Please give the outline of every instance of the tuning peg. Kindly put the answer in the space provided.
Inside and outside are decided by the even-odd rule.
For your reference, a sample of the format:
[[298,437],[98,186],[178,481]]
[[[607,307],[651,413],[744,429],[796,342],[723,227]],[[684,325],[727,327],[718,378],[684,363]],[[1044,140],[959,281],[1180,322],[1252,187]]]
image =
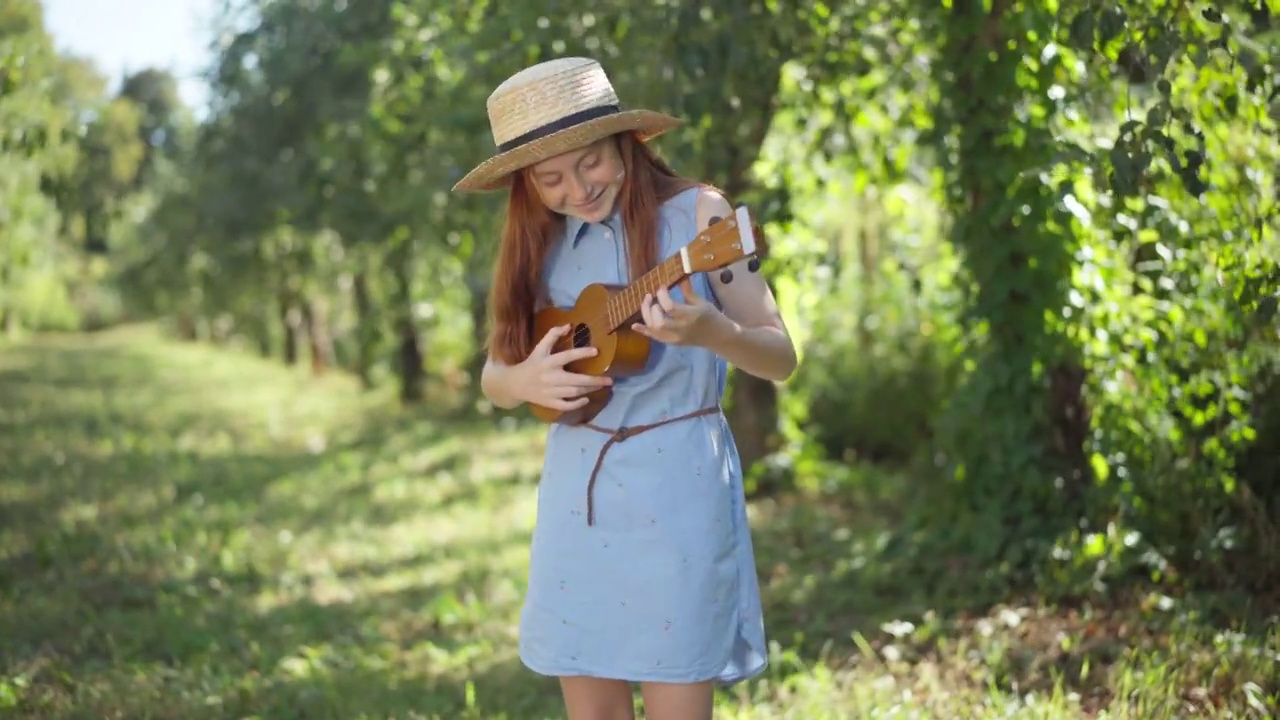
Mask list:
[[726,284],[730,283],[733,279],[733,274],[730,269],[726,268],[720,274],[720,279],[722,283]]
[[723,219],[719,216],[712,216],[709,221],[708,225],[713,225],[721,221]]
[[754,256],[749,259],[747,264],[748,270],[752,273],[756,273],[759,269],[761,264],[759,258]]

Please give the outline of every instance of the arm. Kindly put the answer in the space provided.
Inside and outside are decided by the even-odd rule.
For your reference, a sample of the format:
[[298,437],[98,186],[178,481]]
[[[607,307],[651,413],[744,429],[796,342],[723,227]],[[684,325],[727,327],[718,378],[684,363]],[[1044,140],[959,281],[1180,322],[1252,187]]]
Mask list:
[[516,383],[512,382],[513,376],[513,367],[504,364],[490,356],[486,361],[482,370],[481,381],[481,388],[486,397],[497,407],[508,410],[516,408],[525,401],[517,395],[515,389]]
[[[717,274],[709,274],[711,287],[722,308],[722,314],[717,314],[703,345],[739,369],[762,379],[778,382],[786,380],[798,366],[797,354],[770,288],[760,274],[749,272],[745,259],[731,266],[733,278],[730,283],[722,283]],[[708,227],[713,216],[730,217],[734,211],[726,199],[718,193],[705,191],[699,194],[696,205],[698,227]]]

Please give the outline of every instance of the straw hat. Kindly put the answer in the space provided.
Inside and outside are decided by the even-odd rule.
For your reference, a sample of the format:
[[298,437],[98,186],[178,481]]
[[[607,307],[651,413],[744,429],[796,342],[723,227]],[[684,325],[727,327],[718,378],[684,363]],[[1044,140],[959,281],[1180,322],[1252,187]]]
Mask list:
[[642,109],[623,110],[605,71],[598,62],[585,58],[569,57],[543,62],[520,71],[503,82],[487,99],[487,109],[497,154],[478,165],[454,186],[455,191],[493,191],[507,186],[512,173],[551,157],[586,146],[603,138],[620,132],[635,131],[642,140],[647,141],[680,125],[683,121],[665,114]]

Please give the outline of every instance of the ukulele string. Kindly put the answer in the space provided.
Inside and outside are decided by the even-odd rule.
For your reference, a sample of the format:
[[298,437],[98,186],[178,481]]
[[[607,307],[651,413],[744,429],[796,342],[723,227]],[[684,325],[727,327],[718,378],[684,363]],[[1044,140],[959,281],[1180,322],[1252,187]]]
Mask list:
[[[605,303],[605,309],[592,316],[575,330],[574,336],[575,346],[582,347],[578,344],[581,334],[590,334],[586,327],[590,324],[597,324],[604,320],[610,327],[615,323],[609,309],[609,304],[613,299]],[[659,286],[663,284],[661,280],[663,268],[669,260],[661,264],[651,273],[647,273],[638,280],[636,284],[623,290],[619,295],[625,298],[631,293],[634,288],[647,286],[651,282],[645,279],[651,277]],[[656,290],[645,290],[647,294]],[[611,327],[610,332],[616,329]],[[619,324],[627,318],[623,318]]]
[[[586,321],[574,328],[574,347],[582,347],[590,338],[589,326],[598,324],[604,321],[610,326],[614,326],[614,321],[609,309],[610,304],[615,298],[610,298],[605,304],[604,309],[596,314],[588,317]],[[672,270],[666,266],[676,257],[672,256],[644,275],[634,284],[623,290],[619,295],[626,297],[638,286],[646,286],[651,282],[656,282],[660,287],[663,283],[661,279],[665,271]],[[618,328],[611,327],[610,333]],[[656,292],[656,290],[646,290],[646,292]],[[715,218],[714,221],[718,222],[721,218]],[[626,319],[619,320],[619,325]],[[676,274],[683,275],[683,271]],[[676,283],[667,283],[671,286]],[[651,276],[652,280],[648,280]]]

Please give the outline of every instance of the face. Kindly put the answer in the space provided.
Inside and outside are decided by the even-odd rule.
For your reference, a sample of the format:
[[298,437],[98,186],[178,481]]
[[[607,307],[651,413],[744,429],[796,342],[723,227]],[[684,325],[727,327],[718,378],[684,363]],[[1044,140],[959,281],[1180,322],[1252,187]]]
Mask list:
[[541,162],[529,168],[529,178],[544,205],[552,211],[578,218],[586,222],[599,222],[608,217],[612,211],[619,195],[625,176],[624,166],[615,138],[607,138],[588,147],[568,152]]

